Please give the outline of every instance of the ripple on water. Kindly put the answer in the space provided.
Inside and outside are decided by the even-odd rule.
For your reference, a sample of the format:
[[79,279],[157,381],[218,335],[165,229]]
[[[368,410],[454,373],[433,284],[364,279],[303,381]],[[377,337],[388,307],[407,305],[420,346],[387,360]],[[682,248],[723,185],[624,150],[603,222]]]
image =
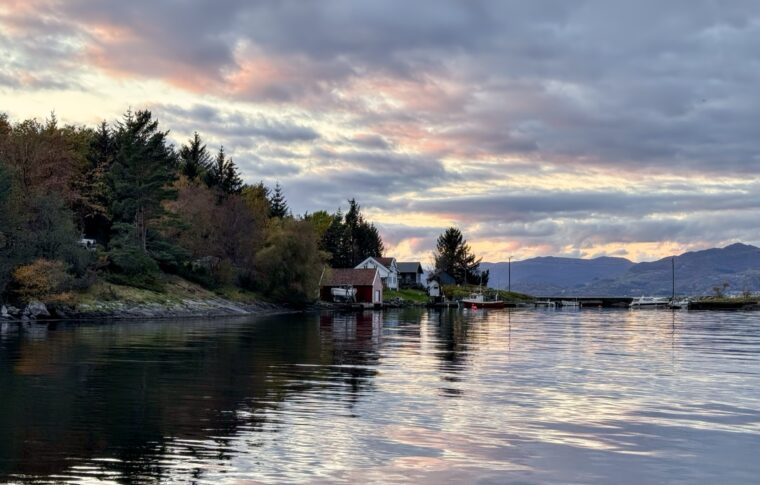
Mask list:
[[206,321],[138,322],[37,327],[31,332],[3,327],[0,342],[0,481],[114,482],[280,483],[284,482],[485,483],[755,483],[760,466],[760,319],[753,313],[590,311],[437,311],[406,309],[384,313],[303,315]]

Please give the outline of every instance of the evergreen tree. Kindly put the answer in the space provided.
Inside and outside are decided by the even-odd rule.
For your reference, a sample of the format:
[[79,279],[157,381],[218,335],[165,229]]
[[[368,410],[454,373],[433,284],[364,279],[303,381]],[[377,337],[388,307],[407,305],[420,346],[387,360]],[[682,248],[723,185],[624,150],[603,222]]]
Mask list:
[[382,255],[384,251],[384,244],[377,228],[372,224],[362,220],[357,229],[356,239],[357,251],[357,259],[356,264],[371,256],[378,257]]
[[189,140],[187,145],[183,145],[179,152],[180,173],[186,177],[191,181],[201,180],[209,169],[211,165],[211,158],[207,151],[205,143],[204,145],[197,131],[195,132],[193,138]]
[[454,278],[458,284],[480,284],[482,279],[482,284],[486,285],[488,281],[488,271],[480,273],[479,268],[481,260],[474,255],[459,229],[452,227],[439,236],[434,254],[435,264],[436,270],[445,271]]
[[332,220],[321,239],[320,249],[328,254],[329,262],[331,266],[337,268],[346,267],[351,263],[347,259],[343,250],[343,237],[345,233],[345,229],[343,221],[343,215],[340,208],[337,213],[333,215]]
[[143,253],[148,253],[148,227],[165,213],[161,202],[176,197],[176,191],[170,187],[176,178],[174,170],[176,163],[175,155],[167,143],[167,133],[158,130],[158,124],[149,111],[139,111],[135,113],[127,112],[123,121],[118,123],[115,135],[116,153],[110,178],[113,195],[112,211],[114,216],[114,221],[121,224],[120,228],[125,228],[124,224],[132,225],[135,235],[134,239]]
[[219,192],[221,196],[226,196],[234,194],[240,194],[243,188],[243,183],[236,166],[232,160],[227,158],[223,146],[221,146],[219,151],[215,160],[209,167],[205,177],[206,183],[209,188],[214,188]]
[[368,257],[380,257],[385,249],[381,238],[375,226],[365,221],[361,212],[361,208],[354,198],[349,201],[349,209],[345,216],[344,229],[344,234],[342,242],[343,253],[342,258],[346,263],[346,267],[354,267]]
[[111,196],[108,178],[108,173],[113,163],[115,156],[115,146],[113,134],[104,120],[91,136],[84,169],[73,183],[77,196],[73,205],[82,233],[87,237],[94,238],[103,244],[107,243],[111,225],[111,217],[109,211]]
[[[2,159],[2,155],[0,152],[0,294],[4,293],[5,287],[10,279],[10,273],[14,266],[15,262],[12,257],[13,252],[15,231],[14,213],[10,209],[10,201],[12,186],[12,178]],[[0,128],[2,125],[3,117],[0,114]]]
[[270,218],[283,218],[289,216],[289,208],[279,183],[277,182],[269,200],[270,204]]

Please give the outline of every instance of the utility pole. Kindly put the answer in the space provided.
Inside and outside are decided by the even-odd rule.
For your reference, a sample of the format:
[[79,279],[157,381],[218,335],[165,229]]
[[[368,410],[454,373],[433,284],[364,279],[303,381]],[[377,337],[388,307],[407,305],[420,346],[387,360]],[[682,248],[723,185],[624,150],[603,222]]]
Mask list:
[[511,264],[512,256],[509,256],[508,263],[508,292],[512,293],[511,292]]
[[672,275],[672,301],[675,301],[675,257],[671,257]]

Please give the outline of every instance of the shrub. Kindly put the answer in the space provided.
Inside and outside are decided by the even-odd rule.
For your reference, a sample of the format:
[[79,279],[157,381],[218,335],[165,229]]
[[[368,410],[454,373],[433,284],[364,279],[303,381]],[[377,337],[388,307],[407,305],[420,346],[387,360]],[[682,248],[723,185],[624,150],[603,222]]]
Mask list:
[[159,266],[153,258],[142,250],[132,228],[127,225],[122,224],[113,226],[119,231],[112,241],[112,246],[108,254],[108,271],[105,275],[106,279],[114,283],[157,291],[161,291],[163,287],[161,283]]
[[69,289],[73,279],[67,272],[66,264],[61,261],[39,258],[28,264],[17,267],[13,272],[13,282],[14,292],[21,301],[27,302],[33,299],[38,299],[44,301],[58,301],[66,298],[65,291]]

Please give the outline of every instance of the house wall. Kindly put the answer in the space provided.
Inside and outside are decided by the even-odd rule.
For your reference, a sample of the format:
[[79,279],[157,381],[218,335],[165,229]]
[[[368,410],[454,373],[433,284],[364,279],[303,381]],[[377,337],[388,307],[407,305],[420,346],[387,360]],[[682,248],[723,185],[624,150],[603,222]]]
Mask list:
[[356,269],[365,269],[376,268],[378,271],[386,287],[390,289],[398,289],[399,279],[397,268],[394,263],[391,268],[386,268],[378,263],[373,259],[368,259],[356,266]]
[[422,284],[422,275],[417,272],[410,272],[406,273],[399,273],[399,283],[404,284]]
[[358,302],[365,303],[373,303],[373,286],[361,286],[357,288],[357,293],[356,297]]
[[373,286],[373,298],[371,301],[374,303],[382,303],[383,299],[383,289],[384,289],[382,280],[378,277],[376,277]]

